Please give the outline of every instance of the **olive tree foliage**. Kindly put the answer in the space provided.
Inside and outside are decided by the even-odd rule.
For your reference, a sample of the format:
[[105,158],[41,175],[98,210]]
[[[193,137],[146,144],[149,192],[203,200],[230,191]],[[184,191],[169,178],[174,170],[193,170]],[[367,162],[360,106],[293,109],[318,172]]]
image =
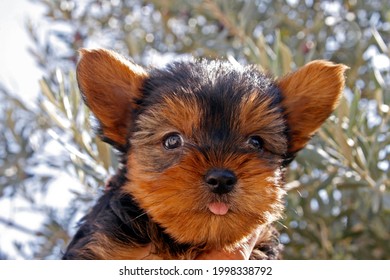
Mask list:
[[[0,201],[6,199],[11,201],[22,198],[31,203],[23,211],[38,211],[45,217],[39,230],[32,230],[23,226],[23,222],[0,216],[0,224],[31,235],[31,241],[14,244],[21,256],[27,258],[58,258],[75,229],[77,221],[93,203],[104,187],[104,182],[118,165],[115,151],[95,137],[90,121],[94,119],[82,102],[74,73],[78,55],[77,50],[83,47],[104,47],[118,51],[141,65],[152,66],[185,55],[212,58],[232,59],[244,64],[255,64],[262,70],[281,76],[314,59],[327,59],[349,66],[345,93],[339,107],[307,147],[291,165],[287,178],[286,215],[277,225],[281,233],[281,242],[285,243],[284,259],[390,259],[390,179],[389,175],[390,145],[389,119],[390,87],[390,23],[389,2],[384,0],[362,1],[358,0],[338,1],[293,0],[285,1],[257,0],[186,0],[182,1],[100,0],[35,0],[31,2],[45,7],[44,28],[30,21],[25,27],[33,40],[29,51],[45,74],[40,82],[41,90],[33,110],[22,101],[11,94],[9,89],[1,88],[0,94],[2,110],[0,136],[0,168]],[[37,197],[60,186],[55,180],[59,171],[65,172],[79,183],[68,186],[71,194],[66,208],[62,209],[37,203]],[[6,259],[8,252],[1,252],[1,257]]]

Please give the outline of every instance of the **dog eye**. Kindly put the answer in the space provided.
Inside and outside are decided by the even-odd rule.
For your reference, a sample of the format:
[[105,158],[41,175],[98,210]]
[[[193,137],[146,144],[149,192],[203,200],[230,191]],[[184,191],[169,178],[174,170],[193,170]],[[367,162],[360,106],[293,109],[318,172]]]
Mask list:
[[264,145],[264,142],[262,138],[256,135],[254,136],[250,136],[248,140],[247,139],[247,144],[253,149],[258,150],[262,150]]
[[164,148],[165,148],[169,150],[175,149],[181,147],[183,144],[183,140],[180,134],[176,133],[172,134],[170,134],[164,138],[163,143]]

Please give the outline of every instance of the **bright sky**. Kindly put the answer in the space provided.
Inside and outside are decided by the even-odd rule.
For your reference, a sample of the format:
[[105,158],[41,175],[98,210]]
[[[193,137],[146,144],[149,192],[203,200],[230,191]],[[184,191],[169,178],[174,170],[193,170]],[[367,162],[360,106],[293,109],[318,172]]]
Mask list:
[[[0,0],[0,83],[13,93],[20,95],[23,99],[32,101],[36,96],[39,91],[38,81],[42,76],[33,59],[26,49],[32,44],[25,29],[25,22],[30,18],[34,23],[38,24],[43,11],[40,6],[34,5],[27,0]],[[10,201],[4,198],[0,200],[0,217],[14,222],[32,230],[37,230],[45,217],[26,211],[19,211],[27,206],[26,202],[21,199]],[[13,244],[14,240],[24,242],[27,240],[31,240],[32,236],[24,234],[21,232],[7,227],[0,223],[0,249],[8,254],[8,258],[20,258],[16,252]],[[44,198],[53,200],[54,196],[60,197],[64,194],[59,193],[51,195],[51,198]],[[43,203],[50,203],[48,200]]]
[[20,94],[25,98],[31,99],[38,93],[38,82],[41,77],[41,73],[37,68],[32,57],[28,53],[27,48],[31,42],[25,30],[25,24],[28,18],[37,23],[43,11],[38,5],[34,4],[27,0],[0,0],[0,7],[0,79],[1,83],[13,92]]

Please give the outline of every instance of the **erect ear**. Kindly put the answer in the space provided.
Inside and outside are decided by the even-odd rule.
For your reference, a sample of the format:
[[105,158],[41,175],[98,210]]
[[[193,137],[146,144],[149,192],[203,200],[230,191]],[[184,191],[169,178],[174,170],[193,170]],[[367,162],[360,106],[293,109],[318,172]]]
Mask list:
[[348,67],[341,64],[335,64],[331,62],[323,60],[316,60],[307,64],[293,73],[281,78],[277,83],[282,92],[283,97],[282,104],[284,108],[289,129],[290,139],[288,153],[293,155],[305,146],[310,139],[336,107],[341,96],[345,82],[344,72]]
[[82,49],[80,52],[80,57],[77,68],[77,80],[85,101],[87,105],[93,113],[99,122],[100,136],[103,140],[110,143],[120,149],[125,149],[128,143],[128,136],[129,130],[133,124],[132,114],[137,107],[137,100],[142,99],[141,87],[144,80],[147,76],[146,71],[141,67],[127,60],[115,52],[103,49]]

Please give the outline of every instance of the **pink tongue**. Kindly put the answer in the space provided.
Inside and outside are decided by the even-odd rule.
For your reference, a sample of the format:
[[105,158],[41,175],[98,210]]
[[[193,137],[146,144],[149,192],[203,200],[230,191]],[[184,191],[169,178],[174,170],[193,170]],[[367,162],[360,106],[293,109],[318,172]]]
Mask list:
[[211,212],[216,215],[224,215],[228,212],[229,208],[225,203],[219,202],[209,203],[208,207]]

